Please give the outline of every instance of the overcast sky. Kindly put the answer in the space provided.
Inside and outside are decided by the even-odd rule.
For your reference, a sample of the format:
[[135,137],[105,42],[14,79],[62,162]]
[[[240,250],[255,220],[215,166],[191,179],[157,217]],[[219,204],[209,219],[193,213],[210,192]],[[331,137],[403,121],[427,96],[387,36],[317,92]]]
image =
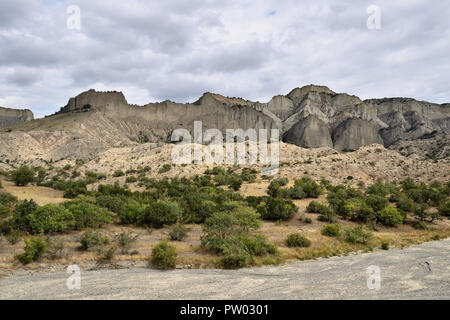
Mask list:
[[[0,106],[31,109],[38,117],[55,112],[72,97],[87,89],[123,91],[129,102],[139,104],[168,99],[180,102],[192,102],[207,91],[266,102],[275,94],[287,94],[291,89],[311,83],[325,85],[334,91],[355,94],[362,98],[401,96],[441,103],[450,101],[450,2],[422,0],[372,0],[364,1],[298,0],[236,1],[218,0],[146,0],[104,0],[0,0]],[[381,11],[380,29],[369,29],[367,7],[377,5]],[[76,11],[67,10],[71,4],[79,7],[81,24],[78,30]]]

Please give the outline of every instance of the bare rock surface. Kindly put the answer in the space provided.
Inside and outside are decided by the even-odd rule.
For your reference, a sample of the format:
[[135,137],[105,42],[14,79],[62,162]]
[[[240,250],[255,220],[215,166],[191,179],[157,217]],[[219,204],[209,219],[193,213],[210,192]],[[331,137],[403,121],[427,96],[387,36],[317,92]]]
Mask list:
[[[194,121],[202,121],[203,133],[208,129],[218,129],[225,135],[225,129],[279,129],[281,138],[300,147],[328,147],[338,150],[353,149],[377,143],[396,150],[408,148],[403,154],[421,157],[448,158],[448,152],[441,149],[448,149],[450,130],[450,105],[425,102],[407,98],[392,98],[361,100],[356,96],[335,92],[324,86],[310,85],[292,90],[289,94],[276,96],[266,103],[256,102],[234,97],[227,97],[212,93],[206,93],[194,103],[178,103],[167,100],[159,103],[150,103],[142,106],[130,105],[121,92],[98,92],[92,89],[69,99],[68,103],[57,114],[44,118],[17,124],[11,128],[0,130],[0,159],[22,159],[27,156],[57,160],[67,158],[91,159],[109,148],[131,147],[144,142],[168,142],[174,129],[182,128],[193,132]],[[440,136],[437,142],[429,143],[430,137]],[[24,111],[24,117],[29,121],[30,115]],[[5,120],[0,109],[0,122]],[[24,145],[28,153],[23,153]]]
[[28,109],[24,110],[13,109],[9,108],[0,107],[0,127],[5,127],[14,125],[18,123],[34,120],[34,116],[32,112]]

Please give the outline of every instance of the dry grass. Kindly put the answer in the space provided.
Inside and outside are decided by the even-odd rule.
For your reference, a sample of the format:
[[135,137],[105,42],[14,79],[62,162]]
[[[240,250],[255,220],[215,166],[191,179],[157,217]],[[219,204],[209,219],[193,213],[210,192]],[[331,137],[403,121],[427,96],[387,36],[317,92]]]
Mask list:
[[20,200],[29,199],[33,199],[37,204],[42,205],[53,203],[61,203],[67,201],[68,199],[63,198],[63,191],[55,190],[50,188],[31,185],[26,186],[22,187],[15,186],[13,182],[9,181],[2,181],[3,187],[2,191],[10,193],[17,197]]

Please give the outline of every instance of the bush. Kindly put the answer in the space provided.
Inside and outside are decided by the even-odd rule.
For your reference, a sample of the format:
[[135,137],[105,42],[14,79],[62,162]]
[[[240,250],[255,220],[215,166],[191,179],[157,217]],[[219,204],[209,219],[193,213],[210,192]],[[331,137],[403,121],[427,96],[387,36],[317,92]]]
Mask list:
[[307,212],[312,213],[322,213],[330,209],[325,205],[321,203],[315,201],[311,201],[306,208]]
[[172,166],[169,164],[164,164],[158,171],[159,174],[165,173],[171,170]]
[[73,214],[62,205],[54,204],[47,204],[39,208],[27,216],[26,218],[29,222],[29,227],[34,234],[40,233],[44,233],[63,232],[73,229],[76,223],[75,219]]
[[323,191],[322,187],[312,179],[309,177],[304,177],[299,180],[295,180],[295,185],[301,186],[306,195],[307,198],[317,198]]
[[447,200],[447,201],[440,206],[439,206],[438,210],[440,214],[445,216],[450,217],[450,200]]
[[165,270],[172,269],[176,268],[177,253],[175,248],[173,245],[169,244],[167,240],[164,240],[159,243],[152,249],[152,253],[151,257],[150,262],[156,268]]
[[377,221],[386,226],[395,226],[403,223],[405,218],[396,207],[389,206],[376,213],[376,215]]
[[311,224],[312,223],[312,219],[308,217],[305,217],[303,220],[304,223]]
[[5,192],[0,192],[0,204],[5,205],[14,205],[16,202],[17,204],[18,199],[17,197],[9,193]]
[[414,221],[413,221],[412,225],[414,229],[418,229],[427,230],[428,228],[425,222],[417,220],[416,220]]
[[336,221],[336,215],[331,209],[327,208],[327,210],[323,211],[318,217],[318,219],[319,221],[332,223]]
[[113,246],[112,247],[106,248],[98,248],[97,251],[97,261],[100,263],[105,263],[109,262],[114,258],[117,248]]
[[254,169],[247,168],[243,168],[241,174],[241,176],[242,180],[250,183],[254,183],[256,180],[256,174],[258,172]]
[[275,254],[277,251],[277,247],[271,244],[268,244],[266,238],[262,235],[257,234],[259,235],[249,236],[241,236],[239,239],[243,245],[250,254],[254,256],[262,256],[268,254]]
[[235,269],[244,267],[249,265],[253,261],[252,257],[248,251],[242,246],[233,242],[229,242],[224,245],[222,250],[224,257],[219,260],[219,264],[226,269]]
[[24,253],[17,255],[16,258],[23,264],[28,264],[33,261],[37,261],[45,252],[47,248],[48,244],[47,240],[41,237],[30,237],[25,239]]
[[115,177],[120,177],[125,175],[125,173],[121,170],[116,170],[113,174],[112,176]]
[[10,229],[6,237],[9,243],[13,245],[19,242],[21,238],[21,233],[19,230],[15,229]]
[[375,212],[383,210],[384,208],[388,206],[389,202],[384,196],[376,195],[377,194],[372,194],[368,196],[367,196],[365,200],[365,201]]
[[18,186],[25,186],[34,181],[35,181],[35,172],[29,167],[27,166],[23,166],[18,169],[14,170],[10,172],[10,176],[13,182]]
[[113,214],[109,211],[96,205],[85,198],[79,198],[72,201],[64,203],[64,207],[71,212],[75,220],[73,228],[77,230],[87,228],[99,228],[112,221]]
[[294,233],[296,234],[292,234],[288,235],[285,241],[286,245],[289,247],[308,247],[311,245],[311,241],[305,237],[298,233]]
[[132,244],[136,241],[139,236],[137,235],[133,235],[133,233],[131,232],[123,232],[116,236],[116,241],[119,248],[121,248],[121,253],[123,254],[127,254]]
[[138,179],[134,176],[130,176],[126,178],[126,183],[134,183],[138,181]]
[[289,219],[298,211],[298,207],[290,200],[276,199],[270,198],[266,198],[257,206],[257,210],[261,215],[262,219],[276,221],[280,220],[284,220],[284,221]]
[[384,250],[389,250],[389,248],[390,246],[388,242],[384,241],[382,241],[381,244],[381,249]]
[[174,241],[183,241],[186,236],[189,230],[187,227],[181,224],[176,224],[171,230],[169,234],[171,240]]
[[289,198],[294,199],[303,199],[307,197],[307,196],[301,185],[295,184],[292,188],[288,189],[288,192]]
[[338,224],[332,224],[328,225],[325,225],[322,230],[321,233],[326,236],[332,237],[336,237],[340,234],[341,226]]
[[203,226],[203,234],[201,238],[202,246],[216,253],[223,254],[224,252],[224,246],[229,246],[231,242],[242,247],[243,244],[241,243],[242,237],[247,236],[250,231],[258,229],[260,227],[261,221],[259,220],[260,216],[254,209],[240,205],[237,206],[237,207],[228,211],[214,213],[211,217],[207,218]]
[[151,226],[155,228],[160,228],[166,225],[170,225],[176,223],[181,218],[182,214],[182,210],[177,202],[171,201],[159,201],[155,202],[152,202],[141,211],[137,217],[137,223],[140,225],[147,225]]
[[85,251],[95,247],[105,245],[109,243],[109,239],[98,232],[92,231],[93,230],[88,230],[82,234],[79,241],[81,245],[79,249]]
[[29,200],[25,200],[20,203],[19,204],[16,208],[14,212],[12,223],[13,227],[19,229],[23,231],[31,231],[29,224],[29,219],[31,214],[35,212],[38,208],[38,206],[35,201],[33,199]]
[[233,174],[230,179],[229,186],[229,187],[235,191],[238,191],[241,187],[243,182],[242,178],[235,174]]
[[364,228],[363,226],[357,226],[353,228],[350,228],[352,227],[345,229],[346,241],[351,242],[349,243],[367,244],[373,237],[372,233]]

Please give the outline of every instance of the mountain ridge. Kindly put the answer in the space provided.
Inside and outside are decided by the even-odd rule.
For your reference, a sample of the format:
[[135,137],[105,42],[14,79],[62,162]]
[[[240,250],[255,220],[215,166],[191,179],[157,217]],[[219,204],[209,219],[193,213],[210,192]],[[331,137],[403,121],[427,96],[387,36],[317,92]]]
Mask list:
[[[276,95],[270,101],[263,103],[206,92],[194,103],[180,103],[167,100],[160,102],[151,102],[141,106],[129,104],[122,92],[116,91],[101,92],[91,89],[69,99],[67,104],[56,113],[45,118],[19,124],[9,128],[7,133],[0,128],[0,134],[7,143],[0,147],[0,155],[10,152],[18,155],[13,141],[24,140],[25,136],[34,141],[53,157],[59,158],[71,156],[91,158],[100,151],[113,147],[128,146],[145,142],[169,142],[172,131],[178,128],[186,128],[192,132],[194,121],[202,120],[204,130],[214,128],[221,130],[232,129],[279,129],[283,141],[307,148],[328,147],[341,151],[358,149],[359,147],[376,143],[395,149],[406,155],[410,154],[427,155],[438,158],[449,158],[450,114],[450,104],[439,104],[407,98],[387,98],[362,100],[357,96],[344,93],[337,93],[325,86],[309,85],[295,88],[285,95]],[[67,140],[65,146],[51,145],[35,137],[63,135]],[[414,143],[422,139],[428,139],[430,143]]]

